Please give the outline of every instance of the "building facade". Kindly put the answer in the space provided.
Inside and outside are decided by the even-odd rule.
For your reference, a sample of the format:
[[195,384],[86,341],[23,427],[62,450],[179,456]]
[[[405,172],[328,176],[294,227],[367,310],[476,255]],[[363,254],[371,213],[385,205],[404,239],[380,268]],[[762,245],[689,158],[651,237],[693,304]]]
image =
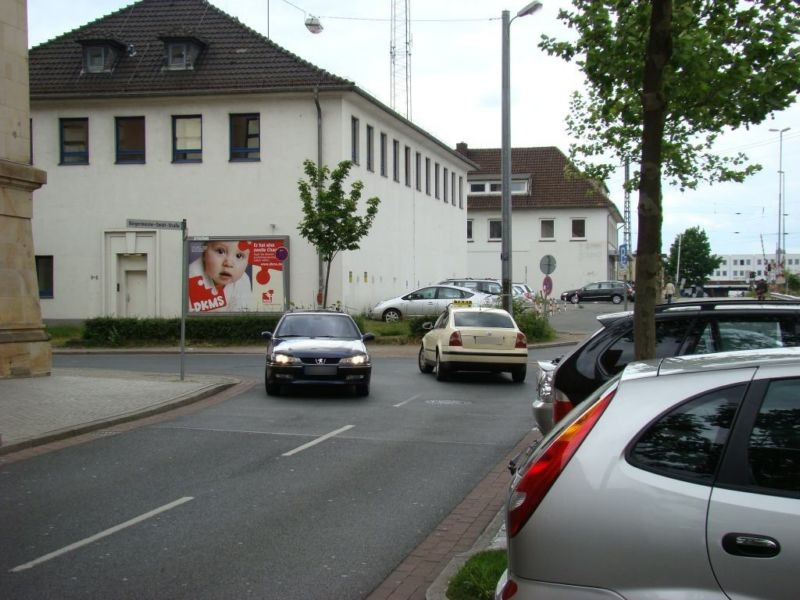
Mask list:
[[[552,295],[557,297],[562,291],[579,287],[593,281],[616,279],[619,265],[618,248],[618,226],[623,222],[619,211],[601,187],[588,180],[570,174],[570,164],[566,156],[555,147],[513,148],[511,152],[512,172],[512,281],[528,283],[533,289],[542,290],[545,272],[556,265],[549,276],[552,281]],[[468,173],[468,213],[467,217],[468,267],[470,275],[501,278],[500,250],[502,238],[501,197],[501,149],[472,149],[462,142],[456,149],[480,167]]]
[[[315,249],[298,234],[302,211],[298,188],[305,159],[334,168],[343,160],[353,160],[349,181],[363,181],[362,199],[377,196],[381,201],[372,229],[357,251],[342,252],[333,262],[327,302],[359,313],[383,298],[466,269],[466,173],[474,164],[348,81],[324,71],[296,57],[203,0],[143,0],[30,50],[33,164],[51,173],[50,184],[38,194],[33,228],[39,265],[53,274],[41,295],[45,319],[82,319],[95,316],[174,317],[181,313],[186,262],[179,223],[186,222],[190,260],[218,239],[239,241],[249,262],[246,275],[254,298],[237,310],[275,310],[318,306],[323,269]],[[207,291],[218,299],[224,285],[214,285]],[[215,311],[215,303],[202,301],[199,306]]]

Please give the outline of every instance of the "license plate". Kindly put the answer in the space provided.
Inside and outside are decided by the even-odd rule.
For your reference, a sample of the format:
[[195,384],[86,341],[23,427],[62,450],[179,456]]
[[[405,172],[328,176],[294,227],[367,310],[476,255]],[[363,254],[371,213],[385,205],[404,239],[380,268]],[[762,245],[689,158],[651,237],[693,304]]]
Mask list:
[[304,371],[306,375],[315,376],[333,376],[337,374],[337,365],[306,365]]
[[475,336],[475,344],[494,345],[501,345],[503,341],[502,337],[486,336]]

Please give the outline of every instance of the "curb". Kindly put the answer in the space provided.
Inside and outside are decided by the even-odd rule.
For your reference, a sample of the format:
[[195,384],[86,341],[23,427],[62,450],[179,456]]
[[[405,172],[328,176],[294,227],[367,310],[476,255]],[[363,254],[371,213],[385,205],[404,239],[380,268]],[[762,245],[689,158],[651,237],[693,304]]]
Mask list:
[[202,400],[224,391],[241,383],[240,379],[228,378],[228,381],[213,383],[194,391],[139,409],[78,425],[67,427],[49,432],[42,435],[19,440],[9,444],[0,446],[0,456],[82,435],[91,432],[170,411]]

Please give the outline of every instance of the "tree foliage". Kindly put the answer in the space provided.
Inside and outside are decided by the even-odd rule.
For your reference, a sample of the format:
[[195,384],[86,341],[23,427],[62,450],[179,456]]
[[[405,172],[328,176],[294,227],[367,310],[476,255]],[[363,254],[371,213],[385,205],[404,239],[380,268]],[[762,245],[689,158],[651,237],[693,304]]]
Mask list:
[[677,236],[671,246],[666,266],[666,279],[672,279],[678,271],[679,281],[675,281],[677,288],[681,280],[685,280],[686,285],[705,284],[714,270],[720,266],[722,258],[711,253],[710,243],[704,230],[698,227],[692,227]]
[[795,0],[680,0],[673,9],[673,0],[621,2],[617,0],[572,0],[574,11],[561,10],[558,17],[578,33],[575,41],[560,41],[545,37],[540,45],[546,52],[577,63],[587,78],[586,90],[574,94],[566,128],[578,141],[570,146],[571,160],[590,177],[605,179],[623,160],[634,165],[630,186],[639,190],[635,323],[635,357],[648,358],[655,356],[654,308],[659,291],[662,209],[661,178],[691,190],[700,182],[741,181],[760,167],[748,163],[745,155],[722,156],[713,150],[718,136],[729,129],[760,123],[772,113],[793,104],[800,86],[800,4]]
[[298,226],[299,233],[314,246],[326,266],[322,307],[327,307],[328,286],[332,262],[339,252],[350,250],[359,250],[359,241],[368,234],[378,210],[380,201],[378,197],[369,198],[366,202],[366,210],[364,214],[358,214],[358,204],[362,196],[363,184],[360,180],[353,182],[349,194],[345,191],[344,184],[352,165],[351,161],[341,161],[333,172],[326,166],[318,167],[313,161],[305,160],[304,171],[307,179],[300,179],[298,184],[304,217]]

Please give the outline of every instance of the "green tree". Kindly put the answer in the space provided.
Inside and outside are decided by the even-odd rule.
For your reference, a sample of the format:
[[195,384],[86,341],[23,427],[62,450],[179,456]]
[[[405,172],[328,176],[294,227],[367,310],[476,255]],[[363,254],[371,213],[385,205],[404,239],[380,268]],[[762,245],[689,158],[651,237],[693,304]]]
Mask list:
[[675,281],[676,289],[679,285],[681,280],[685,280],[686,285],[705,284],[714,270],[719,267],[722,261],[722,257],[712,254],[709,240],[704,230],[698,227],[692,227],[677,236],[671,246],[666,266],[666,278],[673,279],[677,270],[679,281]]
[[326,165],[319,168],[313,161],[304,160],[304,171],[307,179],[300,179],[298,183],[304,216],[298,227],[300,234],[314,246],[326,266],[322,306],[327,308],[328,289],[332,260],[342,251],[360,249],[359,241],[367,235],[377,213],[380,201],[378,197],[369,198],[366,202],[366,212],[361,215],[357,214],[359,202],[364,184],[359,180],[352,183],[350,192],[346,193],[343,186],[352,165],[351,161],[342,161],[332,173]]
[[576,41],[559,41],[544,36],[541,46],[546,52],[577,63],[587,78],[587,87],[574,94],[566,127],[577,142],[570,147],[572,162],[589,176],[603,181],[622,161],[637,165],[629,185],[638,191],[638,236],[636,254],[635,357],[646,358],[655,356],[654,308],[660,291],[662,202],[662,176],[684,189],[696,187],[699,182],[742,181],[760,167],[748,164],[745,155],[721,156],[712,148],[719,135],[729,129],[760,123],[772,113],[792,105],[800,88],[800,3],[794,0],[680,0],[673,11],[673,0],[619,2],[615,0],[572,0],[574,11],[561,10],[558,17],[577,33]]

